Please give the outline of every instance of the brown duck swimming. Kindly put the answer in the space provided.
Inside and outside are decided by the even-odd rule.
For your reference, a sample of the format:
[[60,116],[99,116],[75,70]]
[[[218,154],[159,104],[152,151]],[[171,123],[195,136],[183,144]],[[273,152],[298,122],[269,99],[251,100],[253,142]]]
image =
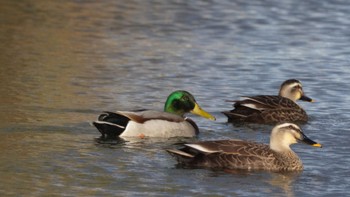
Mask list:
[[258,170],[281,171],[299,171],[303,170],[303,165],[296,153],[291,150],[290,145],[300,141],[315,147],[322,147],[321,144],[315,142],[309,139],[301,130],[298,126],[292,123],[283,123],[274,127],[271,134],[269,145],[246,141],[238,140],[230,140],[206,141],[194,143],[184,144],[184,147],[180,149],[168,149],[167,151],[172,155],[177,158],[178,162],[184,167],[201,167],[214,169],[235,170],[239,169],[246,170]]
[[279,92],[278,96],[267,95],[249,96],[244,96],[245,100],[234,101],[234,109],[230,111],[225,111],[221,113],[225,114],[228,118],[228,122],[244,122],[266,124],[272,124],[276,123],[285,122],[304,123],[308,121],[308,117],[306,113],[295,101],[300,100],[311,102],[315,101],[304,95],[301,82],[295,79],[289,79],[282,83]]

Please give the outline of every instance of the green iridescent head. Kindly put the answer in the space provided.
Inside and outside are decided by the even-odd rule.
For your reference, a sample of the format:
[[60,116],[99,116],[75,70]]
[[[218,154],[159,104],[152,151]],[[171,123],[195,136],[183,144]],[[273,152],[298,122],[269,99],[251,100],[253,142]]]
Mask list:
[[176,114],[183,117],[185,113],[191,112],[190,113],[198,115],[211,120],[216,120],[216,118],[212,115],[202,109],[201,108],[197,103],[194,98],[189,92],[181,90],[177,90],[177,91],[172,92],[168,97],[165,104],[164,109],[165,112]]

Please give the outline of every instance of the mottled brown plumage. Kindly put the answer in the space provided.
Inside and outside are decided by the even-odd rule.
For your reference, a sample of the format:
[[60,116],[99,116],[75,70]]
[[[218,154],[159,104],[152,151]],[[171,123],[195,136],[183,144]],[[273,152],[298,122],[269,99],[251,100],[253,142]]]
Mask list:
[[180,164],[185,167],[200,167],[218,169],[232,169],[255,170],[286,171],[299,171],[304,169],[301,161],[297,155],[290,149],[289,145],[292,144],[297,143],[297,140],[319,148],[322,146],[306,137],[297,125],[290,123],[278,124],[273,130],[271,134],[270,145],[262,144],[254,142],[238,140],[230,140],[206,141],[188,144],[184,144],[184,147],[180,149],[173,149],[167,150],[171,155],[175,156]]
[[278,96],[265,95],[253,96],[246,96],[244,100],[234,101],[234,109],[230,111],[226,111],[222,112],[227,116],[229,122],[245,122],[267,124],[272,124],[282,122],[294,122],[303,123],[308,121],[308,117],[306,113],[295,101],[300,99],[306,101],[313,102],[313,100],[305,96],[300,81],[292,79],[285,81],[281,86]]

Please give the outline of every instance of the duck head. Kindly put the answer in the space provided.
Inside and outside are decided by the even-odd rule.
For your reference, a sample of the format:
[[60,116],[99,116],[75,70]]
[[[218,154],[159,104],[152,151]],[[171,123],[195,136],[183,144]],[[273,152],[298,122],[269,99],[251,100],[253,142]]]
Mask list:
[[176,114],[183,117],[185,113],[191,112],[190,113],[198,115],[211,120],[216,120],[216,118],[212,115],[207,112],[200,107],[193,96],[193,95],[186,91],[182,90],[179,90],[172,92],[168,97],[165,104],[164,109],[165,112]]
[[290,150],[290,145],[293,144],[300,142],[316,147],[322,147],[322,145],[308,138],[302,131],[298,125],[291,123],[281,123],[283,124],[279,124],[274,127],[271,133],[270,142],[270,148],[278,152],[286,150]]
[[279,96],[285,97],[290,99],[294,101],[299,100],[301,100],[309,102],[314,102],[314,100],[306,96],[305,96],[304,92],[302,88],[302,85],[300,81],[295,79],[289,79],[282,83],[281,88],[280,86]]

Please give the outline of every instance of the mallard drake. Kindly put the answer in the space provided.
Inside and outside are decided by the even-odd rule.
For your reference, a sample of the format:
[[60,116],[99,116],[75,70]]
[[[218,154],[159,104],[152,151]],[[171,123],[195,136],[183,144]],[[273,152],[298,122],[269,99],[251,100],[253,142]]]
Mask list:
[[244,96],[245,100],[234,101],[234,109],[230,111],[225,111],[221,113],[225,114],[228,118],[228,122],[248,122],[253,123],[272,124],[276,123],[285,122],[304,123],[308,121],[308,117],[306,113],[295,101],[300,100],[311,102],[315,101],[306,96],[303,91],[301,81],[294,79],[289,79],[282,83],[280,87],[279,94],[278,96],[265,95],[253,96]]
[[298,171],[303,170],[303,165],[296,153],[291,150],[290,145],[300,141],[315,147],[322,147],[321,144],[315,142],[308,138],[296,124],[290,123],[283,123],[275,126],[272,130],[270,138],[270,145],[253,142],[238,140],[201,141],[203,142],[184,144],[184,148],[178,149],[168,149],[167,151],[177,159],[180,165],[184,167],[202,167],[215,169],[234,170],[242,169],[243,170],[259,170],[282,171]]
[[118,137],[166,137],[166,138],[179,136],[188,137],[192,137],[198,134],[199,130],[194,121],[184,116],[188,112],[198,115],[211,120],[215,120],[215,117],[202,109],[197,103],[194,97],[188,91],[178,90],[170,94],[167,99],[164,107],[164,111],[152,111],[148,110],[134,111],[127,111],[105,112],[100,115],[97,120],[92,123],[99,131],[102,135],[102,139],[114,139]]

